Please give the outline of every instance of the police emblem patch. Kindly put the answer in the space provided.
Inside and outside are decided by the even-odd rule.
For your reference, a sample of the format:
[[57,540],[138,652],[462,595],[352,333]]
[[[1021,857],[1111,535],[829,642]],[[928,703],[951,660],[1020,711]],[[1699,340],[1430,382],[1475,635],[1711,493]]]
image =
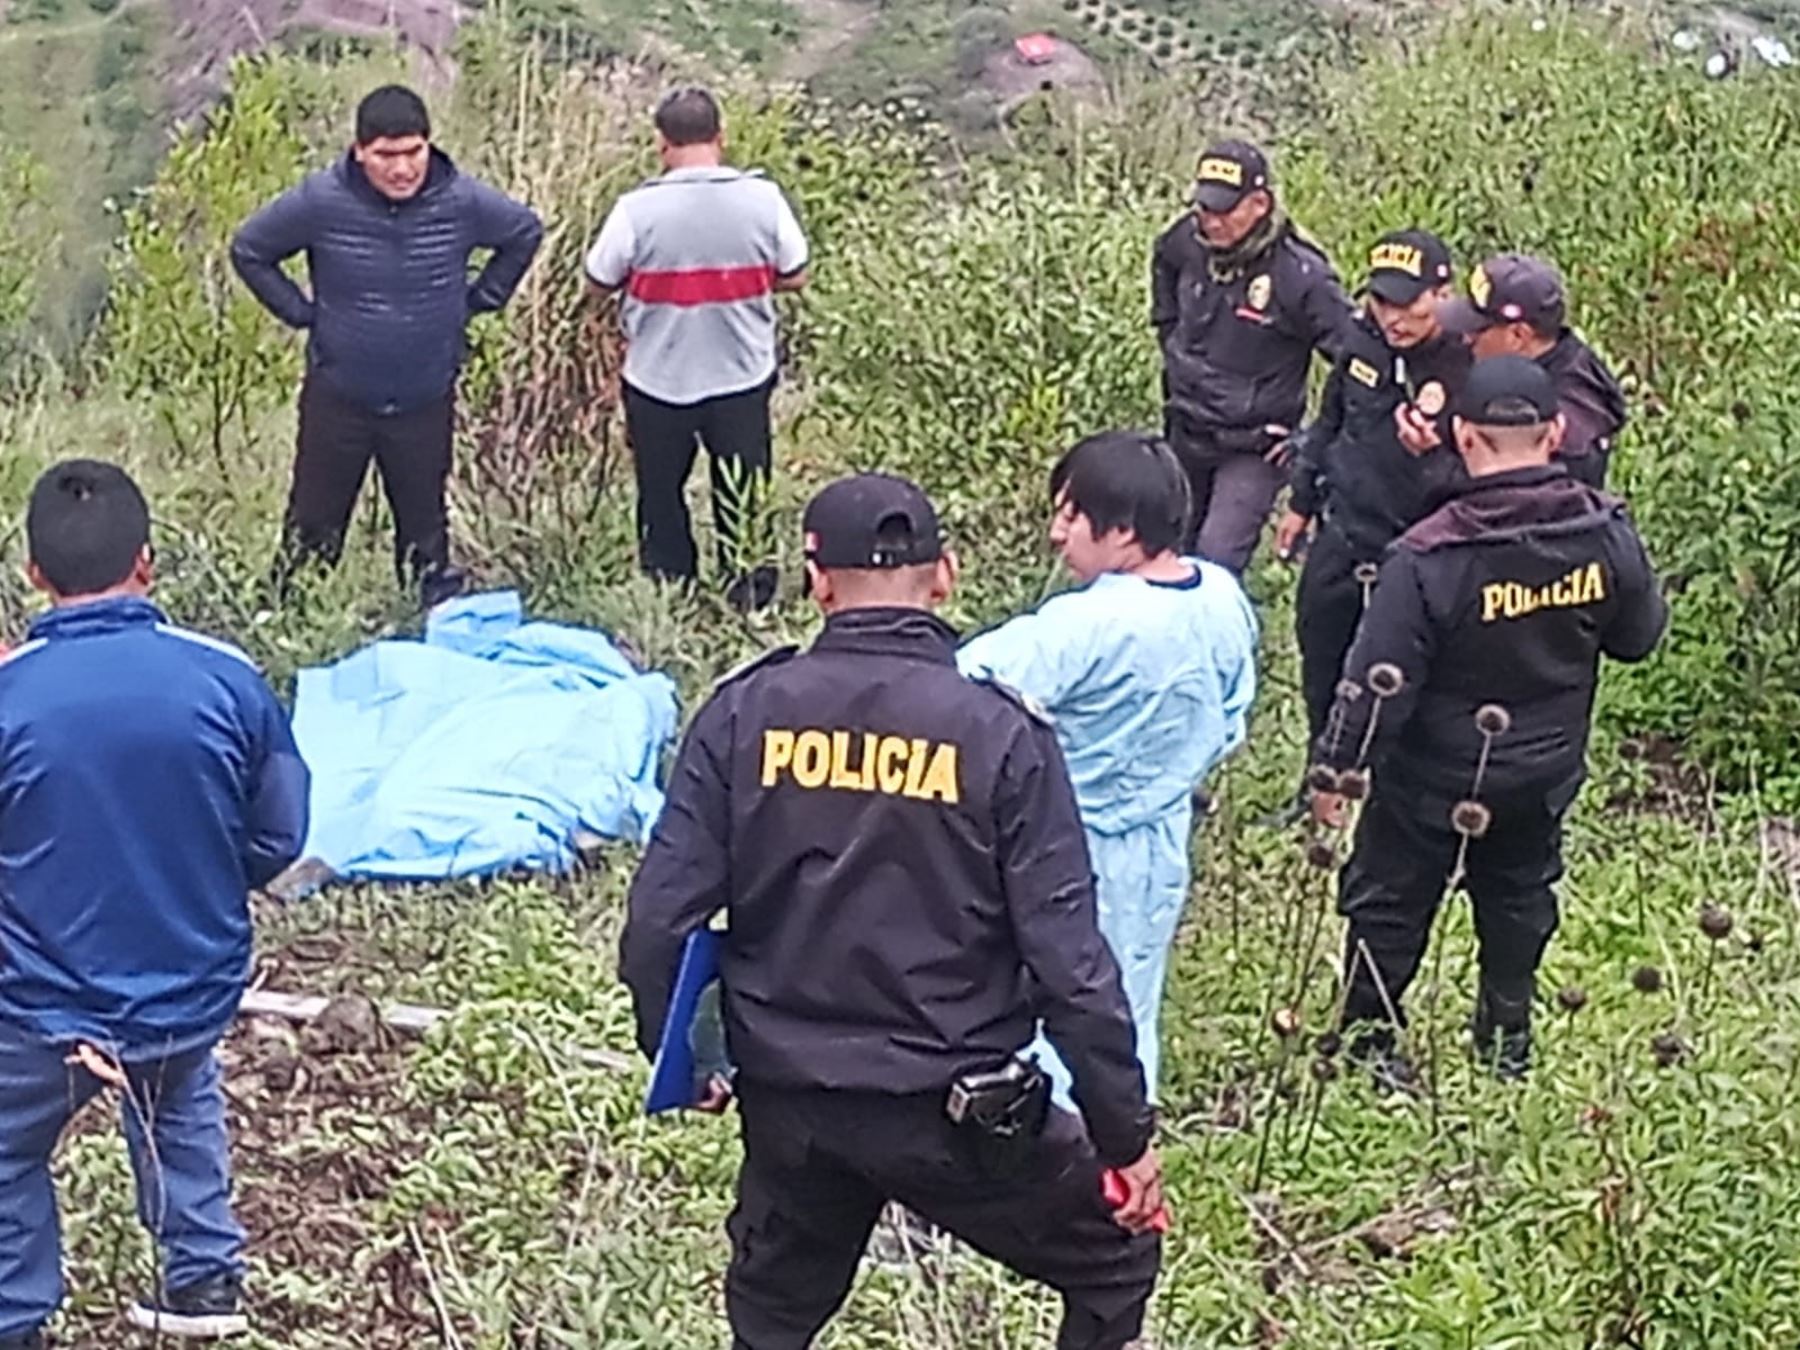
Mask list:
[[1266,273],[1252,279],[1247,287],[1246,298],[1249,306],[1259,311],[1266,310],[1272,297],[1272,281]]
[[1430,381],[1420,388],[1414,402],[1419,411],[1429,417],[1435,417],[1442,413],[1447,403],[1447,396],[1444,386],[1436,381]]
[[1470,284],[1471,299],[1478,308],[1486,309],[1492,292],[1492,284],[1484,265],[1477,267],[1471,275]]

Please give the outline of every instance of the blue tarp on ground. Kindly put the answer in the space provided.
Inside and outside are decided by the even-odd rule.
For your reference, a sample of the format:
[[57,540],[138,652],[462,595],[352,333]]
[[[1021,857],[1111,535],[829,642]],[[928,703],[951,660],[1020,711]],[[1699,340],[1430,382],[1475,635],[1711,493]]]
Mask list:
[[493,592],[450,601],[431,612],[424,640],[381,640],[328,667],[305,670],[298,676],[294,732],[313,776],[311,832],[304,851],[346,877],[429,879],[486,874],[514,867],[560,870],[573,863],[577,831],[644,841],[663,803],[656,768],[677,724],[677,690],[667,675],[639,672],[602,632],[525,620],[517,593]]

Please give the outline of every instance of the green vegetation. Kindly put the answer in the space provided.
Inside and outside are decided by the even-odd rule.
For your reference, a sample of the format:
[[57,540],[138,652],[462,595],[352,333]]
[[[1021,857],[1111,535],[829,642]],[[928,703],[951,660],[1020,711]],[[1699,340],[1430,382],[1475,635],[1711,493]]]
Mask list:
[[80,7],[68,18],[38,3],[8,5],[6,25],[0,27],[0,139],[9,154],[26,154],[38,167],[41,185],[36,201],[52,244],[33,254],[32,332],[63,354],[71,351],[104,297],[104,261],[117,225],[109,206],[149,180],[164,146],[160,126],[166,98],[158,83],[155,54],[162,40],[165,20],[156,8]]
[[[1791,310],[1800,258],[1791,211],[1800,169],[1789,86],[1775,78],[1708,84],[1576,25],[1505,17],[1458,22],[1435,43],[1325,77],[1312,120],[1279,143],[1278,170],[1293,211],[1350,269],[1379,228],[1416,218],[1440,224],[1464,257],[1502,243],[1547,251],[1569,269],[1579,323],[1631,376],[1637,414],[1617,468],[1658,561],[1677,581],[1675,633],[1648,668],[1608,674],[1595,777],[1574,818],[1564,924],[1547,967],[1539,1071],[1527,1087],[1500,1088],[1466,1062],[1461,1029],[1474,979],[1467,907],[1453,901],[1415,997],[1413,1038],[1436,1089],[1420,1102],[1379,1102],[1356,1075],[1315,1067],[1333,999],[1330,885],[1291,838],[1246,824],[1289,790],[1302,759],[1286,570],[1257,572],[1268,663],[1251,750],[1219,782],[1165,1012],[1165,1148],[1178,1220],[1151,1331],[1159,1347],[1790,1347],[1800,1340],[1800,1032],[1800,836],[1765,821],[1799,805],[1800,459],[1786,396],[1800,370]],[[641,1075],[584,1064],[571,1047],[628,1048],[630,1017],[611,969],[631,851],[620,847],[574,878],[396,890],[350,887],[266,919],[260,965],[271,988],[399,996],[461,1010],[416,1050],[247,1028],[229,1047],[262,1346],[685,1349],[721,1343],[719,1289],[736,1146],[730,1121],[644,1122]],[[1044,467],[1077,432],[1155,420],[1156,361],[1144,327],[1145,250],[1178,206],[1197,132],[1192,106],[1165,90],[1112,111],[1051,116],[1002,161],[953,160],[908,120],[745,98],[734,110],[733,146],[792,191],[817,245],[816,289],[793,308],[771,549],[794,575],[797,503],[843,467],[882,465],[915,474],[936,493],[967,569],[952,619],[984,624],[1036,599],[1054,579],[1041,545]],[[239,639],[279,677],[413,622],[391,585],[383,534],[359,529],[342,569],[275,610],[263,589],[288,459],[295,342],[242,303],[215,255],[234,216],[336,140],[328,76],[283,59],[239,71],[237,98],[210,138],[182,146],[127,228],[94,387],[0,403],[0,500],[13,517],[40,465],[76,448],[122,457],[153,492],[166,604],[184,619]],[[616,357],[603,316],[578,301],[577,258],[611,197],[648,167],[642,117],[654,84],[621,72],[561,75],[484,23],[470,34],[443,139],[465,162],[530,195],[552,224],[545,254],[508,318],[479,328],[453,503],[459,541],[486,581],[523,584],[537,613],[609,627],[678,679],[690,707],[722,669],[813,625],[802,600],[744,621],[710,595],[672,596],[632,575],[629,487],[603,379]],[[1053,1302],[956,1253],[911,1276],[870,1271],[825,1343],[837,1350],[1047,1345]],[[116,1309],[150,1269],[130,1212],[122,1152],[96,1111],[62,1159],[74,1289],[64,1344],[120,1346]],[[1708,900],[1733,912],[1732,934],[1712,944],[1694,922]],[[1303,1035],[1284,1042],[1269,1028],[1283,1006],[1302,1012]],[[10,579],[0,598],[15,636],[27,601]]]

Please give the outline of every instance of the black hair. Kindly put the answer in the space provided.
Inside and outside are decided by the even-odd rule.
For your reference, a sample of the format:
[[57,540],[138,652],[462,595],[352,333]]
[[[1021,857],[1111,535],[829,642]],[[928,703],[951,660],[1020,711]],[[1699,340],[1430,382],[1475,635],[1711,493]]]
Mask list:
[[1181,546],[1190,524],[1192,492],[1188,477],[1170,448],[1157,437],[1138,432],[1108,431],[1085,438],[1068,451],[1051,470],[1050,491],[1053,502],[1066,491],[1068,501],[1098,535],[1122,527],[1132,530],[1147,555],[1154,556]]
[[26,525],[30,559],[60,596],[82,596],[107,590],[126,580],[149,539],[149,510],[138,485],[116,464],[79,458],[55,465],[39,478],[29,500]]
[[377,139],[419,136],[429,140],[431,133],[429,113],[421,97],[410,88],[395,83],[377,88],[365,97],[357,108],[355,122],[355,138],[358,145],[367,145]]
[[695,86],[684,86],[669,91],[657,105],[654,115],[655,127],[672,146],[685,146],[709,143],[718,139],[721,133],[722,117],[718,102],[709,90]]

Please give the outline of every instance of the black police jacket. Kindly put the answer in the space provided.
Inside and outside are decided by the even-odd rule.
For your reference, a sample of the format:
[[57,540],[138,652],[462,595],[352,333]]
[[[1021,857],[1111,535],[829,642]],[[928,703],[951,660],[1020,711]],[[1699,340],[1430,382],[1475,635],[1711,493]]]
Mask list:
[[1152,265],[1152,324],[1159,334],[1164,360],[1166,409],[1173,438],[1202,438],[1220,450],[1268,451],[1272,443],[1262,430],[1269,423],[1296,429],[1304,412],[1307,377],[1314,350],[1334,361],[1352,308],[1326,255],[1285,225],[1264,252],[1229,281],[1216,281],[1209,266],[1211,251],[1201,238],[1192,214],[1177,220],[1155,243]]
[[1558,456],[1573,477],[1595,488],[1604,487],[1611,450],[1626,421],[1626,400],[1618,380],[1593,349],[1572,331],[1565,328],[1554,346],[1537,360],[1553,377],[1558,391],[1559,409],[1566,423],[1563,445]]
[[[1450,437],[1449,415],[1472,363],[1468,347],[1459,338],[1446,334],[1407,350],[1390,348],[1373,319],[1364,313],[1346,329],[1344,344],[1325,386],[1319,418],[1297,439],[1292,470],[1292,509],[1306,517],[1325,520],[1350,543],[1352,552],[1362,560],[1376,561],[1391,542],[1428,512],[1449,487],[1465,479],[1462,463]],[[1419,401],[1423,393],[1427,407],[1436,402],[1441,445],[1421,456],[1408,450],[1396,434],[1395,413],[1405,403]]]
[[1052,730],[1011,695],[958,673],[953,630],[922,610],[868,609],[835,614],[809,651],[778,653],[723,683],[696,715],[677,758],[663,811],[629,895],[620,971],[634,998],[640,1046],[650,1055],[658,1045],[682,941],[723,907],[730,927],[720,958],[728,1048],[741,1073],[753,1080],[786,1086],[907,1094],[945,1091],[960,1073],[997,1066],[1032,1040],[1039,1017],[1074,1076],[1074,1093],[1101,1157],[1118,1166],[1141,1156],[1153,1130],[1131,1017],[1113,954],[1100,934],[1088,854],[1072,788]]
[[[1666,625],[1667,609],[1640,540],[1621,503],[1570,478],[1558,464],[1474,478],[1457,488],[1443,505],[1397,540],[1387,555],[1344,668],[1345,682],[1314,754],[1339,769],[1358,764],[1367,741],[1369,766],[1390,796],[1435,813],[1470,795],[1485,740],[1475,715],[1487,703],[1504,708],[1511,726],[1493,739],[1479,796],[1487,801],[1542,797],[1554,811],[1567,806],[1582,779],[1599,655],[1636,662],[1650,653]],[[1379,697],[1382,663],[1397,668],[1402,686],[1389,697]]]

